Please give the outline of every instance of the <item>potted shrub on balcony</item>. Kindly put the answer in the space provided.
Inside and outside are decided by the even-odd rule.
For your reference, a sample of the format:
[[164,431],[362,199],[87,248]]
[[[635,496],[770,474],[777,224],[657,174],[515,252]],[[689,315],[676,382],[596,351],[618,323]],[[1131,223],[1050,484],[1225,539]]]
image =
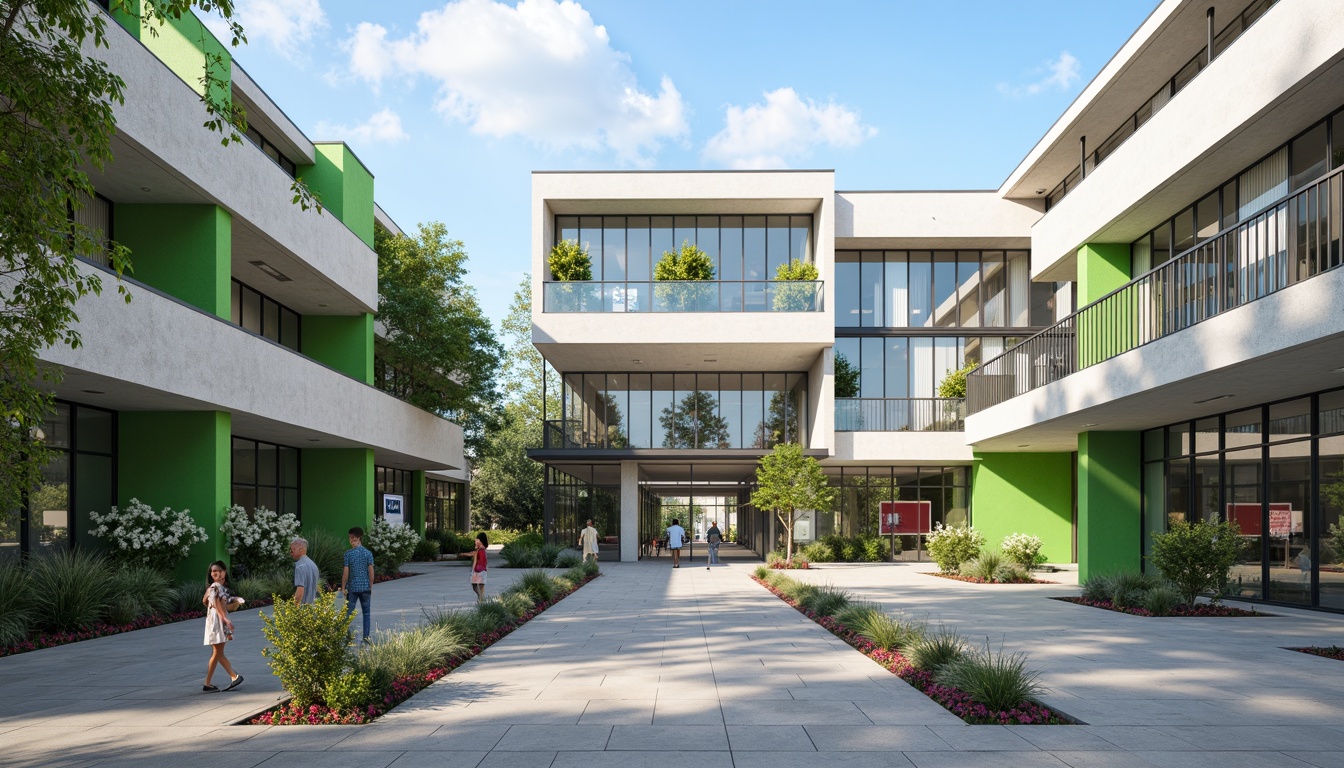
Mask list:
[[[576,240],[563,240],[552,247],[548,260],[548,265],[553,281],[560,283],[581,282],[592,281],[591,259],[586,248],[581,247]],[[554,288],[553,296],[558,299],[560,306],[550,308],[557,311],[575,311],[581,309],[581,298],[572,285],[559,285]]]
[[712,261],[706,252],[684,240],[679,251],[664,251],[654,268],[654,280],[660,282],[673,282],[679,284],[655,286],[655,298],[667,311],[699,311],[716,302],[710,302],[711,294],[709,290],[703,290],[714,286],[694,286],[686,283],[714,280],[715,272]]
[[937,396],[948,401],[941,404],[942,416],[930,427],[940,431],[958,431],[958,425],[962,422],[967,389],[966,376],[979,367],[979,361],[969,361],[960,369],[953,371],[949,370],[937,389]]
[[[795,258],[788,263],[780,265],[777,270],[774,282],[779,284],[773,286],[773,310],[780,312],[813,311],[818,309],[815,298],[816,294],[815,283],[819,278],[819,271],[815,265]],[[792,284],[805,281],[806,285]]]

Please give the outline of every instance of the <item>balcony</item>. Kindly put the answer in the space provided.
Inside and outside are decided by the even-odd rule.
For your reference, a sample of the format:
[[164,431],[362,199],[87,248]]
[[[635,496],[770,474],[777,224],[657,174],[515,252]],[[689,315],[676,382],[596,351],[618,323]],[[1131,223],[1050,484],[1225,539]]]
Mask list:
[[974,414],[1232,310],[1339,267],[1342,262],[1341,240],[1344,169],[1338,169],[1197,245],[981,366],[967,377],[969,413]]
[[543,284],[543,313],[699,313],[754,312],[789,313],[823,311],[823,283],[819,281],[688,281],[620,282],[587,281],[571,282],[547,282]]
[[835,430],[845,432],[964,432],[965,400],[960,398],[835,398]]

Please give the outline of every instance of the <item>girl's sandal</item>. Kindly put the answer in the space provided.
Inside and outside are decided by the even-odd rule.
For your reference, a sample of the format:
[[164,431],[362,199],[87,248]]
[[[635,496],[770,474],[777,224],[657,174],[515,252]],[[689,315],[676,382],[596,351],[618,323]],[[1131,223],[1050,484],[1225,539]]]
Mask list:
[[219,692],[220,689],[214,685],[202,685],[202,691],[208,693],[215,692]]

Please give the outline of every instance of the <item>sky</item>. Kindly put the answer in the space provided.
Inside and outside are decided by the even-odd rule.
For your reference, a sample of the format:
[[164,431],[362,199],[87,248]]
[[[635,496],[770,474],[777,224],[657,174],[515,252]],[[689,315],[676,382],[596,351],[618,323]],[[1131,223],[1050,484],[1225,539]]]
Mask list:
[[249,39],[234,58],[311,140],[345,140],[375,175],[375,195],[382,208],[408,233],[420,222],[442,221],[469,253],[469,279],[487,316],[498,324],[531,264],[530,175],[533,170],[709,170],[743,168],[834,169],[838,189],[996,189],[1051,125],[1155,7],[1155,0],[963,0],[957,2],[741,0],[512,0],[388,0],[379,4],[346,0],[237,0],[235,13]]

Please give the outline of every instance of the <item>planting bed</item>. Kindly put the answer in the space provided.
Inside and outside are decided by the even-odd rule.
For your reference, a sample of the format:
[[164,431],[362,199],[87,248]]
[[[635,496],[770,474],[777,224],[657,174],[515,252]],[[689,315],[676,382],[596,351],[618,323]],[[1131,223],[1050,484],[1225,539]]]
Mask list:
[[[1274,615],[1253,610],[1242,609],[1218,604],[1200,604],[1192,607],[1182,604],[1175,607],[1168,616],[1173,617],[1271,617]],[[1092,600],[1076,596],[1052,597],[1052,599],[1117,612],[1146,617],[1156,617],[1157,615],[1141,607],[1116,607],[1111,601],[1101,600]]]
[[1059,725],[1078,724],[1076,721],[1041,704],[1028,702],[1009,710],[993,710],[975,701],[965,691],[937,684],[929,672],[917,669],[899,652],[880,648],[829,616],[820,616],[802,608],[771,585],[754,576],[755,580],[773,594],[920,691],[969,724],[1054,724]]
[[935,572],[927,574],[929,575],[947,579],[979,584],[1056,584],[1059,582],[1055,582],[1030,578],[1023,580],[1006,581],[988,580],[977,577],[954,574]]
[[1344,647],[1332,645],[1328,647],[1318,646],[1291,648],[1289,649],[1303,653],[1319,656],[1336,660],[1344,661]]
[[337,711],[323,705],[314,704],[304,708],[287,702],[237,724],[245,725],[357,725],[372,722],[455,669],[581,587],[599,575],[595,574],[588,577],[573,590],[557,596],[551,600],[538,603],[520,618],[501,628],[479,636],[464,654],[450,658],[443,666],[434,668],[423,674],[406,676],[395,680],[390,691],[384,695],[382,702],[351,711]]

